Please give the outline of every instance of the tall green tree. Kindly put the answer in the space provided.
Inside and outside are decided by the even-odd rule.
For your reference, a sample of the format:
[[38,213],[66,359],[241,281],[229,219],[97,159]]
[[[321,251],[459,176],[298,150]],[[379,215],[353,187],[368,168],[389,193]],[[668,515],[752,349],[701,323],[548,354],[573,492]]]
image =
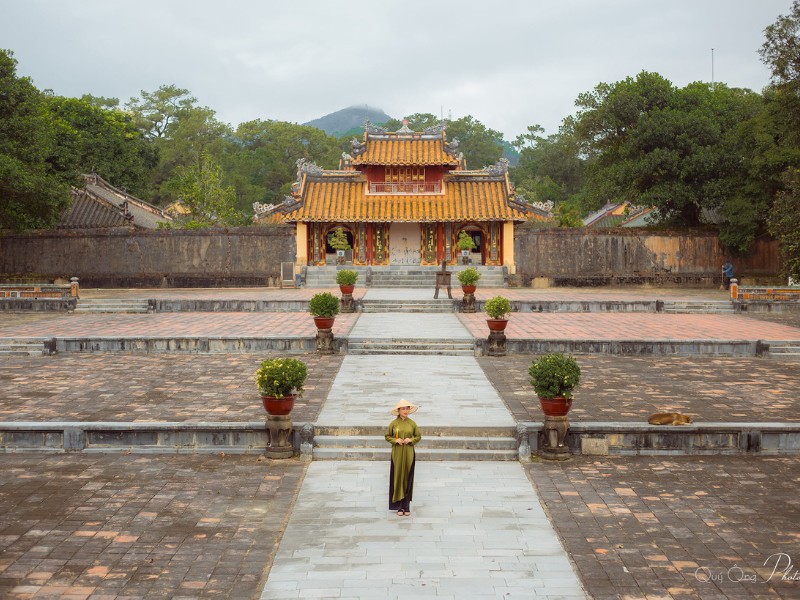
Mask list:
[[567,118],[557,134],[543,137],[544,130],[538,125],[529,126],[527,133],[518,136],[513,144],[519,150],[519,162],[510,172],[511,178],[517,188],[518,193],[523,194],[530,201],[551,201],[556,205],[568,201],[581,190],[583,179],[583,162],[579,156],[578,144],[574,136],[571,118]]
[[495,164],[503,155],[503,133],[489,128],[472,116],[468,115],[459,119],[448,121],[446,133],[448,140],[459,139],[459,149],[464,155],[468,169],[477,169]]
[[591,93],[581,95],[577,103],[581,108],[576,120],[576,132],[582,150],[587,156],[585,185],[582,194],[586,209],[596,208],[611,200],[655,207],[661,221],[672,225],[693,227],[710,222],[718,223],[723,241],[735,250],[746,251],[757,233],[764,228],[775,182],[758,180],[759,162],[758,144],[759,124],[764,111],[763,98],[754,92],[718,84],[712,88],[701,81],[679,89],[658,74],[645,72],[612,85],[601,84]]
[[51,227],[69,204],[69,185],[53,171],[49,161],[55,148],[55,132],[48,111],[45,97],[27,77],[18,77],[16,71],[17,63],[10,50],[0,50],[0,228],[19,230]]
[[243,219],[234,206],[236,195],[234,188],[223,183],[222,170],[208,153],[203,153],[199,162],[188,166],[178,166],[170,185],[178,200],[189,213],[186,217],[182,217],[179,222],[183,227],[192,228],[242,224]]
[[226,180],[235,186],[237,195],[236,206],[241,210],[251,212],[253,202],[274,203],[282,201],[285,194],[289,193],[291,184],[296,178],[298,159],[304,158],[314,162],[322,168],[334,169],[338,166],[342,150],[341,141],[316,128],[279,121],[255,120],[240,124],[226,146],[221,161],[226,173]]
[[144,139],[133,123],[130,115],[122,111],[104,108],[86,99],[67,98],[55,96],[45,99],[55,132],[55,150],[48,160],[52,168],[65,182],[80,186],[81,174],[94,170],[101,176],[118,187],[123,187],[135,195],[142,195],[146,190],[145,184],[148,173],[157,163],[157,153],[153,144]]
[[173,84],[160,86],[155,92],[142,91],[140,97],[132,97],[125,106],[135,116],[137,125],[147,138],[169,138],[171,128],[178,120],[181,112],[194,107],[197,101],[195,97],[191,96],[189,90],[177,87]]
[[786,275],[800,281],[800,170],[791,168],[785,173],[785,189],[778,193],[770,213],[769,222],[769,232],[780,241],[781,250],[784,260],[784,268]]

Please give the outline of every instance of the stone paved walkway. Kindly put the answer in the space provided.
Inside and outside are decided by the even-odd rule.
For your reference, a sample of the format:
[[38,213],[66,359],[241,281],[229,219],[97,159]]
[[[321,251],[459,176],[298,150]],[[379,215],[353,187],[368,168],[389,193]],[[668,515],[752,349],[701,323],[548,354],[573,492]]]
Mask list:
[[335,426],[350,425],[387,426],[392,418],[388,412],[400,398],[404,398],[420,406],[418,424],[429,426],[453,426],[476,427],[487,426],[514,427],[515,421],[473,357],[449,356],[424,356],[377,355],[373,356],[346,356],[318,419],[318,424]]
[[800,598],[800,505],[797,498],[800,468],[800,457],[765,458],[712,456],[708,457],[608,457],[601,459],[577,457],[565,464],[535,463],[526,467],[585,585],[596,600],[630,600],[646,598],[695,599],[727,598],[736,599]]
[[335,461],[311,463],[261,599],[352,598],[383,600],[413,598],[461,599],[538,598],[583,599],[585,595],[520,463],[483,463],[429,462],[417,467],[412,517],[399,517],[388,511],[388,469],[385,462]]
[[[279,354],[253,355],[249,354],[203,355],[179,354],[149,355],[131,355],[119,353],[101,353],[91,354],[71,353],[44,357],[5,357],[0,360],[0,418],[7,421],[113,421],[217,422],[246,422],[263,420],[266,415],[255,390],[254,375],[262,360]],[[294,356],[307,363],[309,375],[303,396],[297,399],[292,417],[298,422],[314,422],[317,417],[343,359],[342,355],[322,355],[311,353]]]
[[[39,455],[0,454],[0,598],[258,598],[273,559],[305,469],[297,460],[270,461],[251,456]],[[800,505],[797,501],[799,457],[576,457],[564,464],[535,463],[524,467],[538,494],[587,592],[595,598],[796,598],[799,588]],[[207,419],[246,420],[254,402],[246,400],[246,379],[262,357],[102,355],[0,358],[0,407],[5,421],[18,410],[34,419],[50,420],[55,411],[65,417],[92,420],[115,414],[121,420],[191,420],[191,406]],[[797,420],[796,362],[771,359],[635,358],[588,355],[579,359],[598,384],[580,389],[594,399],[575,402],[574,415],[587,420],[634,420],[665,402],[709,420]],[[479,522],[469,511],[485,511],[483,518],[509,517],[491,512],[491,498],[506,493],[501,484],[471,491],[472,477],[454,496],[449,474],[420,471],[420,477],[432,476],[417,491],[414,510],[444,510],[442,535]],[[515,419],[537,414],[525,379],[530,358],[478,359]],[[441,522],[420,524],[421,514],[401,523],[377,508],[369,524],[394,527],[392,541],[377,540],[370,549],[435,533]],[[313,389],[302,412],[312,421],[320,411],[322,388],[328,389],[342,359],[329,356],[312,367]],[[372,502],[367,491],[342,486],[336,501]],[[373,468],[376,499],[385,493],[385,464],[368,463]],[[450,573],[440,569],[438,580],[415,591],[443,590],[451,582]],[[518,571],[506,564],[505,580],[535,572],[520,558]],[[772,576],[763,563],[782,551],[782,570]],[[443,564],[436,556],[418,554],[425,567]],[[0,327],[7,327],[14,315],[0,315]],[[336,510],[327,512],[329,526],[337,520]],[[58,394],[70,396],[53,411]],[[456,509],[463,493],[465,514]],[[51,315],[28,322],[52,322]],[[350,519],[343,527],[364,526]],[[462,598],[472,590],[454,589]],[[418,573],[404,581],[421,582]],[[503,533],[513,539],[514,525]],[[517,549],[529,539],[516,538]],[[499,556],[489,567],[502,565]],[[688,388],[698,396],[680,393]]]
[[0,599],[85,599],[257,598],[264,584],[265,570],[277,548],[303,476],[304,466],[297,461],[270,461],[256,456],[139,456],[114,454],[0,455]]
[[[800,329],[737,315],[709,314],[619,313],[512,313],[505,333],[508,339],[563,339],[588,340],[800,340]],[[474,337],[487,337],[486,315],[479,313],[457,315]]]
[[[800,378],[800,361],[791,359],[739,357],[626,357],[598,354],[575,355],[582,371],[582,381],[576,392],[569,419],[575,421],[623,421],[644,423],[654,412],[680,412],[691,415],[696,422],[800,422],[800,394],[797,389]],[[532,360],[531,356],[508,356],[502,358],[480,357],[478,361],[516,419],[522,421],[542,421],[544,417],[530,383],[528,372]]]

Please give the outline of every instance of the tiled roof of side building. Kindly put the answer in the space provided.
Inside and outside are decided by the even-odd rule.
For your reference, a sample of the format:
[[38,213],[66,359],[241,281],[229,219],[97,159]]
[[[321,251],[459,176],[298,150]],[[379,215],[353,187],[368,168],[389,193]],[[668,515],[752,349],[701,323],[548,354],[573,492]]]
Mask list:
[[93,181],[88,178],[84,190],[95,196],[122,208],[127,203],[126,207],[128,212],[133,218],[133,226],[151,229],[157,228],[159,223],[173,220],[161,210],[112,186],[97,176]]
[[91,196],[84,190],[73,190],[73,203],[62,216],[56,228],[65,229],[96,228],[130,227],[131,223],[124,215],[123,211],[116,206],[108,202]]

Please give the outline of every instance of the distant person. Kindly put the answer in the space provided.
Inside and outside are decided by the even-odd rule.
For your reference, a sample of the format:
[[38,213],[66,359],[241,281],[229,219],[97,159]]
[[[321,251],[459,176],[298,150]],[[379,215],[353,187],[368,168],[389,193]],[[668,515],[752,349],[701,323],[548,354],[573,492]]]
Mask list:
[[400,400],[390,412],[397,417],[389,425],[386,431],[385,438],[392,446],[389,483],[389,509],[396,511],[398,516],[411,516],[410,503],[412,499],[415,462],[415,453],[414,446],[422,438],[416,422],[407,417],[419,408],[406,400]]
[[734,271],[733,266],[730,262],[726,262],[723,266],[723,281],[724,287],[727,291],[730,286],[730,282],[734,275]]

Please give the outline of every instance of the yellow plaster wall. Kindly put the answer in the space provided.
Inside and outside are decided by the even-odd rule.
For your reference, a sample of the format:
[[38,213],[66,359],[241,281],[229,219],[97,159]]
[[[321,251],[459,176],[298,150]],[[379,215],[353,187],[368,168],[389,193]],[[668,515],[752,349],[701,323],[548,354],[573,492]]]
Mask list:
[[504,265],[508,267],[509,274],[515,274],[516,270],[515,266],[514,247],[514,226],[513,222],[505,222],[503,226],[503,257]]
[[303,223],[297,223],[296,228],[296,260],[295,264],[297,268],[307,264],[308,233],[307,224]]

